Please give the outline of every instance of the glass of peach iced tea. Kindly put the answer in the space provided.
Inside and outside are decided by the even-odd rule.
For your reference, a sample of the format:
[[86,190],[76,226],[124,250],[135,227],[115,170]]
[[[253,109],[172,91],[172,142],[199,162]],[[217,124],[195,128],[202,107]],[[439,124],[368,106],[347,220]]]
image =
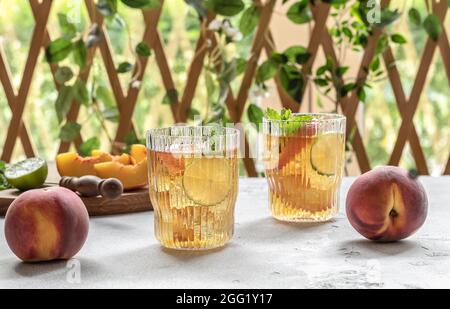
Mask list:
[[285,109],[279,113],[269,108],[263,121],[264,145],[264,164],[269,187],[270,210],[273,216],[277,219],[284,221],[326,221],[330,219],[337,213],[339,205],[339,192],[345,161],[345,132],[346,120],[344,116],[336,114],[295,114]]
[[155,234],[160,243],[166,248],[193,250],[209,249],[222,246],[232,237],[234,230],[234,210],[238,189],[238,160],[239,130],[217,126],[200,126],[196,127],[182,126],[174,126],[169,128],[149,130],[147,137],[147,146],[149,150],[149,184],[150,196],[154,209]]

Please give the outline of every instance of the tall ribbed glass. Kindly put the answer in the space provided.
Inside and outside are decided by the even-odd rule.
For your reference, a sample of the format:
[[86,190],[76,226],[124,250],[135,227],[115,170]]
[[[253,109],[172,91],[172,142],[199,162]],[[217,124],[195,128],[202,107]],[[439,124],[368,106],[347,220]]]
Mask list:
[[209,249],[222,246],[229,241],[234,232],[234,211],[238,188],[238,161],[239,131],[231,128],[225,128],[217,126],[201,126],[195,127],[181,126],[150,130],[147,135],[147,145],[149,152],[149,186],[150,196],[154,209],[154,228],[156,237],[164,247],[176,249],[196,250]]
[[345,161],[345,134],[346,120],[344,116],[336,114],[293,114],[293,121],[263,119],[264,149],[264,162],[266,175],[269,186],[270,209],[273,216],[281,221],[326,221],[330,219],[337,213],[339,206],[339,193]]

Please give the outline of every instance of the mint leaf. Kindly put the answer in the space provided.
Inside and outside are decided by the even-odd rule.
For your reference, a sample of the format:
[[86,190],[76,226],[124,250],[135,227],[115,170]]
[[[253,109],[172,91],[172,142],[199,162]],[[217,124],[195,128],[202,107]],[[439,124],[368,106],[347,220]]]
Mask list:
[[314,116],[308,115],[299,115],[295,114],[289,109],[284,108],[279,112],[271,108],[267,108],[265,115],[265,117],[267,120],[276,122],[279,121],[280,128],[284,134],[291,135],[289,134],[294,134],[307,122],[312,120]]
[[266,119],[271,120],[281,120],[281,115],[275,110],[271,108],[267,108],[265,115]]

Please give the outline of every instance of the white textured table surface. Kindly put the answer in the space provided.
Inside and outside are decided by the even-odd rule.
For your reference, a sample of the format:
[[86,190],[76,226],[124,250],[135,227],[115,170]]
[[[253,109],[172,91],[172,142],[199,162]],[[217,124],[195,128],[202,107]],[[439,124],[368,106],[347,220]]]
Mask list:
[[0,288],[57,288],[61,287],[80,288],[130,288],[135,287],[158,288],[359,288],[450,288],[450,177],[431,178],[423,176],[422,181],[427,189],[430,208],[428,220],[420,231],[408,240],[399,243],[383,244],[372,243],[364,239],[352,229],[344,215],[344,198],[352,179],[345,179],[342,189],[340,213],[334,221],[323,224],[291,224],[278,222],[269,216],[266,183],[264,179],[241,179],[239,196],[236,208],[236,230],[233,240],[223,249],[207,252],[178,252],[162,249],[153,236],[153,212],[92,219],[87,243],[75,258],[80,266],[81,282],[77,283],[67,279],[70,267],[76,265],[60,261],[41,264],[25,264],[16,259],[7,246],[3,233],[4,220],[0,218]]

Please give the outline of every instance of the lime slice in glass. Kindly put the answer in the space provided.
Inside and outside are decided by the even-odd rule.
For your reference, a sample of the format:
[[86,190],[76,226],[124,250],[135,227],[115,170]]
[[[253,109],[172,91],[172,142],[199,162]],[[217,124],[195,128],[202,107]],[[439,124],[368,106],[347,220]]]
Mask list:
[[184,190],[187,196],[195,203],[204,206],[214,206],[225,200],[231,190],[232,184],[231,168],[226,160],[222,158],[196,158],[186,169],[182,181]]
[[48,169],[46,161],[40,158],[30,158],[23,161],[13,164],[9,165],[5,170],[4,174],[8,182],[14,187],[22,191],[28,190],[40,187],[43,185],[47,177]]
[[325,176],[334,176],[339,170],[341,163],[342,159],[340,157],[343,150],[343,134],[333,133],[327,133],[329,134],[319,135],[316,140],[311,147],[310,160],[312,168],[319,174]]

